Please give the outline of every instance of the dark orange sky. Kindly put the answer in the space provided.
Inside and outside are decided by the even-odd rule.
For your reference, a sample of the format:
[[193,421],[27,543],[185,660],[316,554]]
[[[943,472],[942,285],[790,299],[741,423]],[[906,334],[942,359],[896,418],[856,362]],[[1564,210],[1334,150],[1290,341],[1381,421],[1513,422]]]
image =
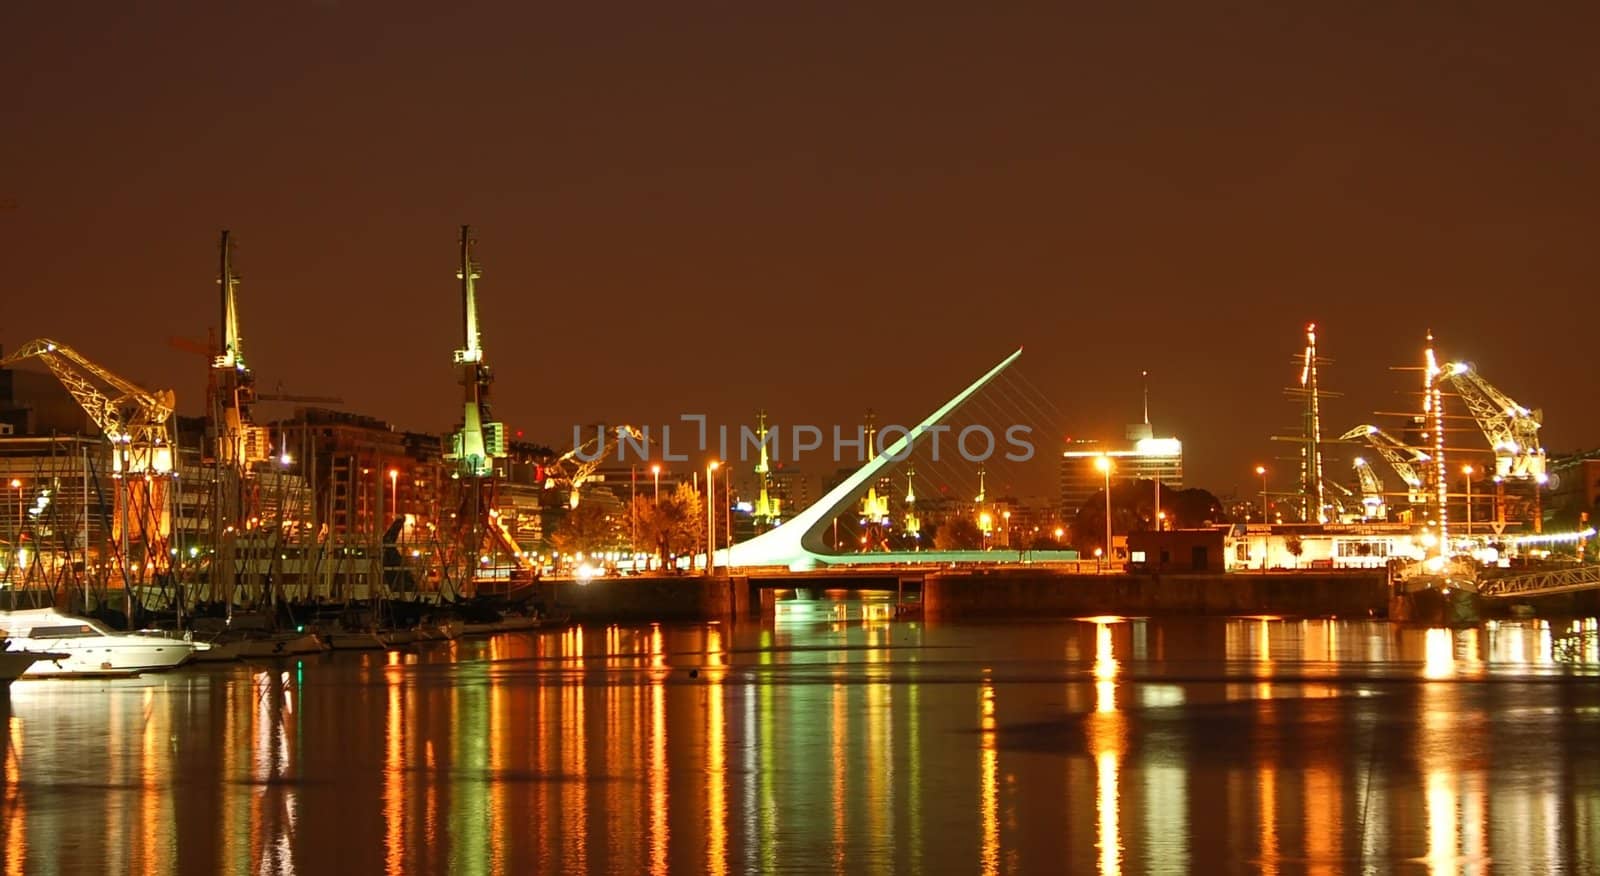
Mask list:
[[1600,78],[1592,47],[1599,16],[1592,4],[1388,3],[1305,4],[370,3],[286,1],[269,3],[12,3],[0,8],[0,203],[0,344],[49,334],[196,407],[205,374],[194,358],[166,347],[169,334],[202,338],[215,320],[215,234],[235,231],[248,352],[264,385],[344,397],[351,407],[418,430],[446,431],[457,418],[455,236],[461,222],[479,228],[485,343],[497,372],[496,415],[558,444],[576,421],[664,422],[687,410],[733,421],[763,406],[782,422],[853,423],[868,406],[890,419],[912,420],[1020,343],[1025,375],[1067,412],[1073,434],[1114,433],[1138,412],[1138,370],[1151,370],[1156,427],[1186,440],[1191,483],[1250,492],[1253,464],[1276,451],[1265,437],[1296,422],[1283,396],[1304,321],[1322,324],[1332,431],[1403,403],[1412,379],[1386,369],[1415,362],[1425,330],[1545,418],[1552,451],[1600,444],[1589,343],[1600,209]]

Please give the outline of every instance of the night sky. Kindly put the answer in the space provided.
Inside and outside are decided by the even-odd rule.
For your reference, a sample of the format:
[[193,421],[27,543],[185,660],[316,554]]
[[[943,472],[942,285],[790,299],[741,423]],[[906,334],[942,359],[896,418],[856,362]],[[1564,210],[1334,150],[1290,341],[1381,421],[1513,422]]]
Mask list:
[[203,361],[166,345],[169,335],[203,339],[216,321],[216,233],[234,230],[247,353],[265,389],[343,396],[349,408],[417,430],[447,432],[459,415],[456,226],[476,226],[496,415],[529,436],[567,445],[574,422],[666,423],[688,411],[738,423],[765,406],[777,422],[854,423],[869,406],[889,420],[912,421],[1020,344],[1022,373],[1068,415],[1062,432],[1115,437],[1139,414],[1139,370],[1150,370],[1156,430],[1186,440],[1190,483],[1252,494],[1254,464],[1285,449],[1265,439],[1294,427],[1297,409],[1283,397],[1307,320],[1321,324],[1331,432],[1404,405],[1415,378],[1388,369],[1417,363],[1425,330],[1527,406],[1544,408],[1551,451],[1600,445],[1588,344],[1600,214],[1600,83],[1593,4],[1389,3],[371,3],[282,1],[218,3],[9,3],[0,8],[0,344],[49,335],[148,385],[176,388],[186,412],[202,405]]

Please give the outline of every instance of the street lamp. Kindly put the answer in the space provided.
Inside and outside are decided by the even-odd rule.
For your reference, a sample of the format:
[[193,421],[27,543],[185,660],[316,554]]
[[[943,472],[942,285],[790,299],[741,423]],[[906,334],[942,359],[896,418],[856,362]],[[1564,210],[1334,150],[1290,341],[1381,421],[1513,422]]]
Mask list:
[[1104,477],[1105,505],[1105,520],[1106,528],[1104,548],[1108,563],[1111,556],[1112,540],[1112,525],[1110,487],[1109,477],[1113,466],[1111,458],[1105,455],[1099,455],[1095,461],[1095,467],[1103,473]]
[[1463,466],[1462,471],[1465,476],[1466,484],[1466,512],[1465,527],[1466,533],[1470,538],[1472,525],[1472,476],[1474,472],[1474,468],[1470,464]]
[[1011,510],[1006,510],[1002,512],[1004,532],[1003,546],[1009,548],[1011,537],[1011,527],[1010,523],[1011,515]]
[[1269,522],[1269,518],[1267,484],[1267,470],[1263,465],[1258,465],[1255,470],[1256,474],[1262,478],[1262,508],[1263,522]]
[[651,470],[654,481],[654,496],[653,501],[654,505],[659,506],[659,486],[661,467],[659,463],[651,465]]
[[397,468],[390,468],[387,473],[391,483],[391,514],[397,516],[399,515],[397,478],[399,473]]
[[[17,491],[17,516],[13,541],[13,548],[17,550],[20,558],[21,541],[23,524],[23,508],[22,483],[20,479],[14,477],[10,482],[10,487]],[[14,565],[21,565],[21,561],[16,561]],[[18,558],[11,558],[15,561]]]
[[713,460],[708,463],[706,474],[706,502],[708,529],[706,564],[706,572],[709,577],[714,570],[714,551],[716,539],[715,532],[714,474],[719,466],[719,461]]

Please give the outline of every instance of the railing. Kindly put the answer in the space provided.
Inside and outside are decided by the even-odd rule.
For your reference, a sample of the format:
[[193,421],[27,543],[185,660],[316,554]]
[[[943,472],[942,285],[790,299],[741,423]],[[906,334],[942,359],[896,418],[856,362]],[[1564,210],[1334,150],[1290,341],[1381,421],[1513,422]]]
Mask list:
[[1556,570],[1488,579],[1480,583],[1478,594],[1487,597],[1503,597],[1550,594],[1596,589],[1600,589],[1600,565],[1585,565]]

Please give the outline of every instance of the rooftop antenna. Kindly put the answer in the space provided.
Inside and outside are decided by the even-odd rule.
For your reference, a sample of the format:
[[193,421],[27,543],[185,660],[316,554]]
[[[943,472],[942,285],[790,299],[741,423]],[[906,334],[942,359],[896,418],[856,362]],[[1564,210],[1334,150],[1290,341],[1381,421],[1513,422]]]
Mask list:
[[1144,369],[1141,373],[1141,377],[1143,396],[1143,421],[1146,426],[1150,425],[1149,406],[1148,379],[1148,371]]

